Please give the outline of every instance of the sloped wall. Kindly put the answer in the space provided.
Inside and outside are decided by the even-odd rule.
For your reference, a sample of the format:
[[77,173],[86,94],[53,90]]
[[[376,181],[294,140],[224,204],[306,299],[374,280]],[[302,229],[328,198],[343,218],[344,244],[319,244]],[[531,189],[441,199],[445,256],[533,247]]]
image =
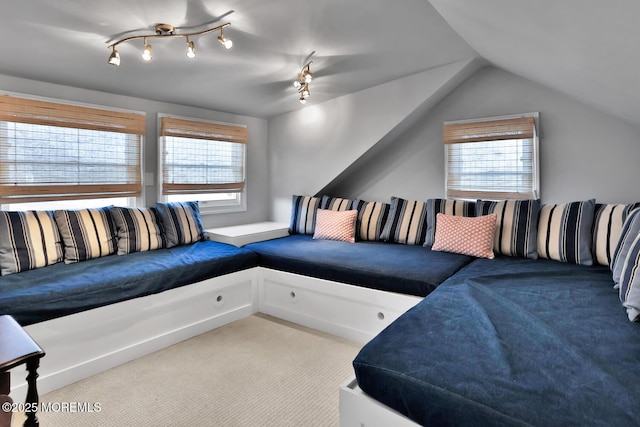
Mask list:
[[640,169],[637,165],[640,158],[640,129],[622,119],[608,115],[558,92],[494,67],[484,67],[459,86],[404,133],[397,138],[393,145],[371,157],[343,176],[338,184],[328,190],[335,196],[358,197],[368,200],[385,200],[394,195],[422,200],[431,197],[442,197],[444,193],[444,150],[442,144],[442,126],[445,121],[540,111],[540,146],[541,200],[548,203],[596,198],[600,202],[623,203],[640,201]]
[[289,221],[291,194],[316,194],[338,177],[362,156],[378,144],[386,145],[394,142],[416,119],[415,112],[427,110],[481,66],[477,60],[472,59],[442,66],[342,97],[269,119],[269,164],[272,205],[272,219],[279,221]]

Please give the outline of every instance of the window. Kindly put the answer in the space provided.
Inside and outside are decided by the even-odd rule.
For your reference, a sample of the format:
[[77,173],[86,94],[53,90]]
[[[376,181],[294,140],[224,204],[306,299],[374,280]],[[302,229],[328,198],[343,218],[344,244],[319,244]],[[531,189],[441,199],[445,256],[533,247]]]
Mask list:
[[470,120],[451,122],[445,122],[443,130],[443,141],[445,145],[446,173],[445,185],[447,198],[475,199],[479,198],[494,199],[526,199],[539,197],[538,152],[538,141],[536,131],[537,112],[521,116]]
[[161,116],[160,120],[162,187],[162,195],[169,201],[200,200],[202,212],[214,212],[220,210],[235,210],[244,209],[244,204],[246,143],[248,142],[248,129],[244,126],[225,124],[166,116]]
[[130,197],[138,197],[141,193],[141,158],[142,140],[145,129],[145,114],[111,110],[2,95],[0,99],[0,204],[14,204],[28,202],[62,201],[84,199],[107,199],[126,200]]

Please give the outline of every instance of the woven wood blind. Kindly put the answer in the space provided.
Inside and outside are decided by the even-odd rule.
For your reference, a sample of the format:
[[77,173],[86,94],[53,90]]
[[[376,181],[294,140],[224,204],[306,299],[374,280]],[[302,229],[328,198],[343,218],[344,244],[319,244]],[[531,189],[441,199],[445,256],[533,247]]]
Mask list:
[[498,120],[481,121],[450,123],[445,124],[443,130],[443,144],[449,144],[484,141],[493,140],[529,139],[534,137],[534,117],[521,117],[519,118],[514,118]]
[[446,195],[451,198],[472,199],[520,199],[537,198],[537,148],[535,134],[535,120],[533,116],[524,117],[445,123],[443,130],[443,141],[445,145],[447,174],[446,179]]
[[160,136],[171,136],[195,139],[212,140],[231,142],[244,143],[248,143],[248,130],[246,127],[213,123],[166,116],[161,118],[161,125]]
[[201,194],[219,192],[230,193],[243,191],[245,184],[245,152],[248,141],[248,129],[243,126],[222,124],[165,116],[160,118],[160,134],[163,152],[162,161],[163,178],[162,191],[163,195],[180,194]]
[[141,149],[146,120],[144,114],[117,111],[2,95],[0,99],[0,203],[9,203],[115,197],[132,197],[141,195]]
[[0,98],[0,121],[24,123],[105,131],[141,135],[145,135],[145,114],[126,112],[80,106],[23,98],[3,94]]

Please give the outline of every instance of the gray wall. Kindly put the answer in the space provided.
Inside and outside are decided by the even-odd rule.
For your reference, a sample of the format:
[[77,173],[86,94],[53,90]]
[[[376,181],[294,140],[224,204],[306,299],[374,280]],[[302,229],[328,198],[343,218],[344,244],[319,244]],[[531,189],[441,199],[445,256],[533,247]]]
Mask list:
[[[605,202],[640,202],[640,169],[637,165],[640,158],[640,129],[618,118],[605,114],[561,94],[489,65],[477,71],[426,112],[391,143],[378,150],[370,150],[370,155],[365,154],[323,189],[323,194],[346,197],[386,201],[391,196],[420,199],[444,196],[444,150],[442,144],[442,124],[446,121],[540,111],[541,197],[543,202],[563,202],[592,198]],[[279,141],[278,145],[271,145],[270,156],[277,157],[280,153],[276,150],[293,149],[286,141]],[[367,115],[367,109],[355,112],[360,117]],[[272,184],[276,189],[281,183],[275,178]]]
[[149,173],[153,174],[154,182],[145,181],[144,205],[151,206],[155,204],[157,196],[157,170],[158,162],[157,113],[172,114],[201,119],[241,124],[248,126],[250,139],[247,152],[247,211],[243,212],[202,216],[205,227],[213,227],[264,221],[269,218],[269,178],[267,160],[267,121],[262,119],[191,107],[142,99],[71,87],[40,82],[0,75],[0,90],[30,95],[145,112],[147,116],[147,131],[144,147],[144,169],[147,177]]

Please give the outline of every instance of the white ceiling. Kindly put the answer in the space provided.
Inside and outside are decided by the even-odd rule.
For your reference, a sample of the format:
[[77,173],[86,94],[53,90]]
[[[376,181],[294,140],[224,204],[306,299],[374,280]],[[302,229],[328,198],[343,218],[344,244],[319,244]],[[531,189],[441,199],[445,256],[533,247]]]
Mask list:
[[[316,103],[452,62],[480,56],[496,66],[562,92],[640,125],[640,86],[636,83],[640,62],[639,1],[553,0],[347,0],[157,0],[81,2],[74,0],[0,1],[0,59],[0,73],[60,84],[265,118],[301,108],[291,83],[309,55],[314,51],[312,69],[316,78],[311,86],[311,103]],[[185,58],[185,39],[150,39],[155,53],[151,64],[141,61],[142,40],[120,44],[121,67],[107,65],[107,42],[119,34],[142,34],[159,22],[199,29],[212,21],[232,23],[224,33],[234,40],[234,47],[227,52],[216,40],[216,34],[194,39],[198,56],[193,61]]]

